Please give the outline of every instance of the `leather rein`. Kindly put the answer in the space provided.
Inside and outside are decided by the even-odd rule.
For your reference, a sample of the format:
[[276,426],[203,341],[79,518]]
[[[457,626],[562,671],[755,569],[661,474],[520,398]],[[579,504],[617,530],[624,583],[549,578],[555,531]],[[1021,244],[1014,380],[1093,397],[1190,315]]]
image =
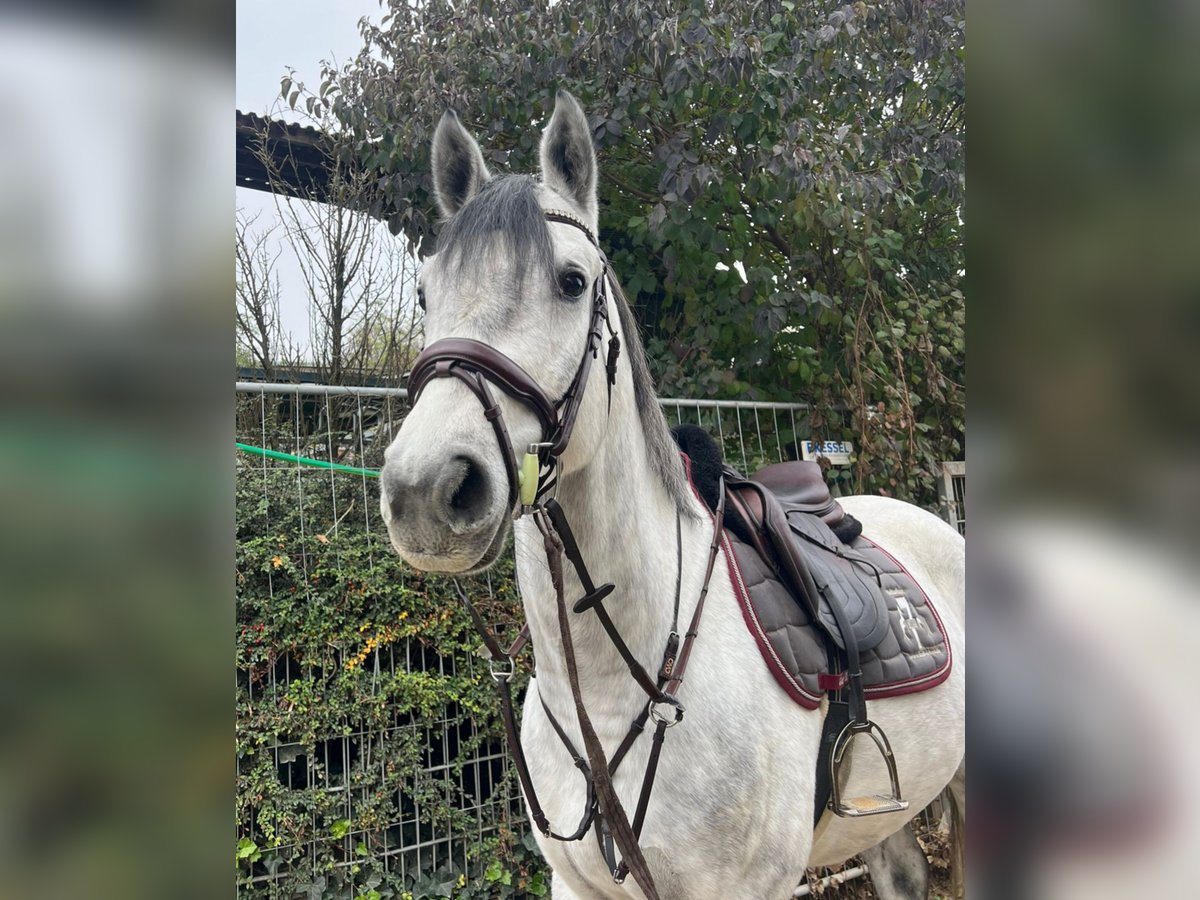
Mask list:
[[[681,720],[685,709],[677,698],[696,638],[722,534],[724,490],[717,510],[704,579],[697,604],[682,641],[678,632],[682,557],[680,513],[676,510],[677,573],[673,621],[659,669],[652,676],[630,651],[603,603],[616,587],[613,583],[594,584],[565,513],[555,498],[560,469],[559,458],[569,443],[590,371],[607,331],[606,376],[610,409],[621,342],[610,321],[607,296],[608,262],[597,240],[585,223],[566,212],[545,210],[546,220],[579,228],[600,255],[602,271],[593,284],[591,316],[584,350],[570,385],[559,400],[553,403],[530,375],[514,361],[488,344],[464,338],[443,338],[426,347],[415,362],[408,383],[413,404],[433,378],[454,377],[463,382],[480,401],[485,417],[492,425],[504,461],[515,518],[530,514],[542,535],[557,606],[560,639],[584,749],[582,755],[543,700],[542,705],[552,727],[585,780],[586,794],[584,813],[574,831],[565,834],[554,831],[537,796],[517,730],[511,686],[515,658],[530,640],[526,624],[510,647],[504,648],[456,581],[457,590],[489,654],[491,674],[496,685],[506,737],[533,821],[544,836],[558,841],[578,841],[594,830],[607,865],[618,885],[631,873],[649,900],[659,897],[639,844],[666,731]],[[634,719],[612,758],[608,759],[583,704],[564,591],[563,556],[572,564],[586,594],[571,608],[577,614],[591,609],[649,701]],[[650,719],[657,723],[632,823],[615,791],[612,777]],[[520,464],[492,386],[529,408],[541,425],[541,441],[529,445]]]

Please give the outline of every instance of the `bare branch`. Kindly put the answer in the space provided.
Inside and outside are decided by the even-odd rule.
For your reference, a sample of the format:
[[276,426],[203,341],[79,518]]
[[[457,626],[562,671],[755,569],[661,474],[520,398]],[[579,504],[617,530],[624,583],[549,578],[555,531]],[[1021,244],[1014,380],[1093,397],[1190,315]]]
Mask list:
[[329,136],[333,149],[327,160],[327,179],[321,200],[286,195],[282,173],[296,162],[275,147],[275,156],[261,149],[260,158],[271,179],[281,187],[274,195],[280,222],[279,233],[284,250],[295,262],[302,299],[308,309],[309,329],[305,361],[323,383],[396,383],[411,357],[416,330],[414,324],[415,266],[403,244],[367,213],[375,185],[362,172],[338,162],[338,131],[330,120],[317,119],[313,123]]

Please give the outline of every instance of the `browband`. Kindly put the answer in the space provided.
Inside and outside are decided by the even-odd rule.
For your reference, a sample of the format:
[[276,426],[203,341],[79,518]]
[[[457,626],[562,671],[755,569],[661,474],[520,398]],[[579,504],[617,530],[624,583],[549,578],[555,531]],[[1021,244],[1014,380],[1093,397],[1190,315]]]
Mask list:
[[564,211],[553,209],[544,210],[544,217],[549,221],[571,225],[583,232],[593,246],[598,250],[601,250],[598,241],[589,228],[583,221],[569,213]]

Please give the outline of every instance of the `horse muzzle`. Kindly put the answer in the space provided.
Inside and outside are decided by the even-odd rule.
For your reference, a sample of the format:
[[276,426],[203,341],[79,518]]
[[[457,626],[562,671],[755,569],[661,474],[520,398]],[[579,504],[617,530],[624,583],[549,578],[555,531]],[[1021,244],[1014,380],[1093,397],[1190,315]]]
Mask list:
[[438,387],[449,395],[415,406],[387,452],[380,476],[380,504],[391,542],[403,559],[416,568],[429,572],[465,574],[482,570],[493,563],[503,547],[511,514],[510,488],[500,451],[480,434],[480,426],[486,427],[472,403],[436,402],[464,399],[445,381]]

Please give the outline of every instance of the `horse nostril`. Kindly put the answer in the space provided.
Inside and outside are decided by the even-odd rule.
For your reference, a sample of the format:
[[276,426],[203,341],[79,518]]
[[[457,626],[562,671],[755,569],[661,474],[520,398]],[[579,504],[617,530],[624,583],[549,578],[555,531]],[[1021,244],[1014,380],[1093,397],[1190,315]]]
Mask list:
[[457,511],[466,512],[481,493],[485,482],[483,472],[469,460],[465,463],[467,467],[466,473],[458,487],[453,493],[450,499],[451,508]]
[[395,477],[386,466],[380,475],[381,489],[381,501],[388,507],[384,515],[386,520],[389,514],[392,519],[397,521],[401,519],[404,509],[403,499],[407,488],[403,481]]
[[490,493],[487,475],[483,468],[470,457],[460,455],[454,457],[447,468],[447,474],[443,481],[442,495],[445,499],[447,519],[451,524],[466,524],[473,523],[482,517],[488,509],[490,498]]

